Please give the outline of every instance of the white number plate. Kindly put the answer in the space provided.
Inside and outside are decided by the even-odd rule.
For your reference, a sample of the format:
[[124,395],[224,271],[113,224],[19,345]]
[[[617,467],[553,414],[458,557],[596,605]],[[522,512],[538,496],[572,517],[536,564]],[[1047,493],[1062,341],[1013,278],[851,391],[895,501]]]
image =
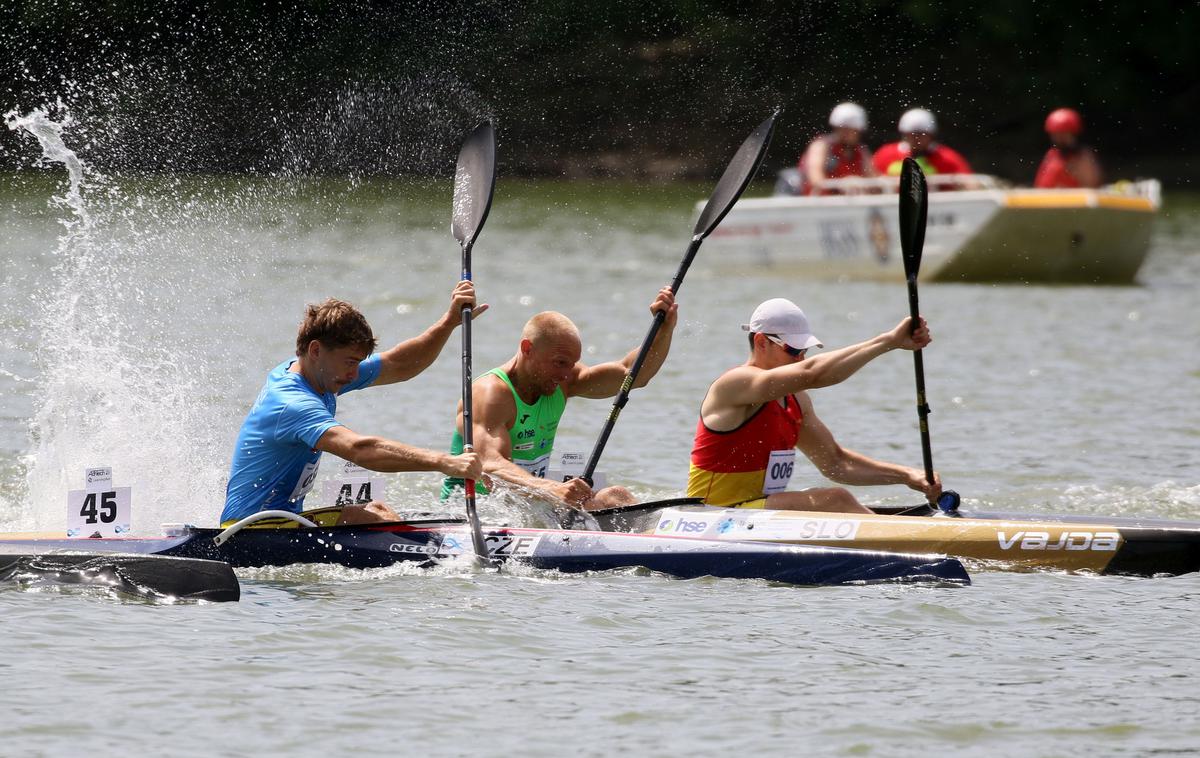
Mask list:
[[768,464],[764,479],[763,494],[768,495],[786,491],[794,469],[796,453],[795,449],[771,451]]
[[68,505],[67,536],[71,538],[87,538],[98,534],[103,537],[112,537],[126,534],[130,531],[131,515],[131,487],[108,487],[103,489],[93,491],[83,490],[73,490],[68,493]]

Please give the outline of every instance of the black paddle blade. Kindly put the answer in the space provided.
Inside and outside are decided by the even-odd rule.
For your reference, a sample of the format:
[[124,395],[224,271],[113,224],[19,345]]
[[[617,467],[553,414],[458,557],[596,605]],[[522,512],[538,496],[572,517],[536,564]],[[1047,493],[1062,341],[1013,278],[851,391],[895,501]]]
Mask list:
[[899,211],[900,239],[906,276],[910,278],[916,277],[919,271],[927,222],[928,194],[926,179],[917,161],[908,156],[903,162],[899,190]]
[[773,133],[775,119],[781,111],[777,110],[758,126],[742,144],[725,170],[697,221],[694,230],[694,238],[702,239],[708,236],[728,213],[755,175],[763,159]]
[[452,230],[455,239],[465,247],[470,246],[487,217],[491,205],[495,179],[495,134],[493,125],[488,121],[479,125],[468,135],[459,152],[455,176],[453,201]]

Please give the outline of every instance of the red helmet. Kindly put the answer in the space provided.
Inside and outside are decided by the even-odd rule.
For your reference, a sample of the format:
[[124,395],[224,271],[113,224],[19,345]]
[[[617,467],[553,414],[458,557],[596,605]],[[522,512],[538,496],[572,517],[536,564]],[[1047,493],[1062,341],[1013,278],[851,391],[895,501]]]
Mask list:
[[1045,131],[1049,133],[1064,132],[1078,136],[1083,130],[1083,124],[1082,119],[1078,112],[1069,108],[1060,108],[1050,112],[1045,121]]

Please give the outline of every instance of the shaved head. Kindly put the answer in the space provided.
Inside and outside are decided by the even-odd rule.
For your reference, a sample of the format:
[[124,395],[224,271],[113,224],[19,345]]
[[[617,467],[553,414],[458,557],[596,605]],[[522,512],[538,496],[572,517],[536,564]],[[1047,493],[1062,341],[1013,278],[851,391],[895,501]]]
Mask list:
[[581,344],[581,337],[578,329],[574,323],[563,314],[551,310],[534,315],[525,325],[522,332],[522,340],[529,340],[536,347],[541,347],[568,339]]

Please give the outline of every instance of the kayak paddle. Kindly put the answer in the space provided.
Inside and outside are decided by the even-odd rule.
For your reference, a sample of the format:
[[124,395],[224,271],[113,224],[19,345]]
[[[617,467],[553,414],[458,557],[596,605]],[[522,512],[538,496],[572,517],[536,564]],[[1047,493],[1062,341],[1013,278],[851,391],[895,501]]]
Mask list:
[[[671,291],[676,294],[702,242],[729,212],[755,175],[762,161],[773,132],[774,122],[779,113],[778,109],[758,126],[742,144],[726,168],[695,225],[691,242],[671,284]],[[590,486],[594,483],[592,477],[621,410],[627,404],[629,395],[666,315],[660,311],[655,314],[652,325],[632,366],[627,373],[600,435],[594,447],[581,478]]]
[[[917,161],[909,157],[904,159],[899,185],[899,219],[901,248],[908,290],[912,331],[916,330],[919,320],[918,286],[917,282],[927,223],[928,193],[926,179]],[[934,476],[928,418],[931,410],[927,402],[924,375],[922,350],[913,350],[919,424],[926,481],[932,485]],[[952,491],[944,491],[938,501],[938,507],[949,514],[957,510],[959,495]]]
[[[452,233],[461,246],[462,280],[471,281],[471,251],[475,240],[489,212],[493,195],[495,176],[495,133],[491,122],[483,122],[468,135],[459,152],[456,169],[453,194]],[[472,308],[468,305],[463,307],[461,314],[462,336],[462,406],[464,452],[473,452],[472,403],[472,357],[471,328]],[[466,509],[474,550],[481,564],[490,568],[493,564],[489,555],[476,509],[475,480],[466,479],[464,485]]]

